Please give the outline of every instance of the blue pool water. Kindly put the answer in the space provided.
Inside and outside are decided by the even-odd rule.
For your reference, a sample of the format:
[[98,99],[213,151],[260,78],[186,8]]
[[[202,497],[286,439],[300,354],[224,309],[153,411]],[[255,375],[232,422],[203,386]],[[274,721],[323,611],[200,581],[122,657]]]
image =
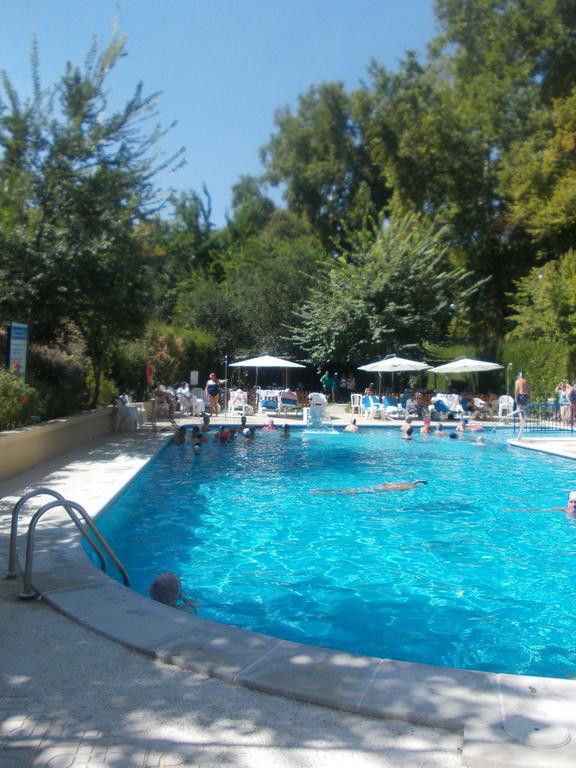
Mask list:
[[[167,446],[97,521],[127,569],[135,589],[145,594],[155,576],[168,569],[180,574],[185,593],[198,601],[200,616],[278,637],[379,657],[474,669],[562,677],[574,677],[576,666],[576,524],[562,512],[569,491],[576,487],[574,462],[506,446],[508,434],[486,433],[487,446],[475,446],[473,434],[460,440],[416,435],[412,441],[402,441],[398,430],[366,429],[357,434],[309,434],[295,429],[287,440],[276,433],[259,432],[254,442],[239,439],[222,447],[211,440],[197,457],[189,446]],[[387,481],[425,479],[428,484],[404,492],[348,495],[314,494],[315,489],[364,487]]]

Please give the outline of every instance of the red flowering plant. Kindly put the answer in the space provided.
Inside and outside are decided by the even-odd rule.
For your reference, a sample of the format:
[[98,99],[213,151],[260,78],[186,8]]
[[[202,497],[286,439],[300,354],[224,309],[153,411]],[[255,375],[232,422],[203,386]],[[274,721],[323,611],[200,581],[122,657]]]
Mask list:
[[14,371],[0,367],[0,430],[14,429],[25,425],[34,420],[40,406],[38,392]]

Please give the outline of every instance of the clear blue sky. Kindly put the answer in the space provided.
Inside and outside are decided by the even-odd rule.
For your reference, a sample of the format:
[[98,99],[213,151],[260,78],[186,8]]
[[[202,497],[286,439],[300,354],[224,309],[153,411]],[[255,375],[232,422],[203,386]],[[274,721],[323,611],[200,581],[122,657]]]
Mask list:
[[67,61],[82,65],[93,37],[102,49],[111,40],[115,18],[128,38],[128,56],[119,62],[108,83],[114,98],[125,103],[140,80],[146,94],[161,91],[159,106],[161,124],[178,123],[161,145],[169,153],[182,146],[186,148],[186,166],[158,183],[167,188],[200,191],[205,182],[212,197],[214,222],[221,226],[230,203],[231,188],[241,175],[262,173],[258,150],[272,135],[274,111],[283,105],[296,106],[298,95],[320,82],[341,80],[351,91],[365,78],[371,57],[393,70],[408,48],[425,52],[426,45],[437,32],[432,9],[433,0],[190,0],[3,0],[0,28],[0,68],[6,71],[21,96],[30,94],[30,51],[34,34],[39,42],[41,82],[50,86],[60,78]]

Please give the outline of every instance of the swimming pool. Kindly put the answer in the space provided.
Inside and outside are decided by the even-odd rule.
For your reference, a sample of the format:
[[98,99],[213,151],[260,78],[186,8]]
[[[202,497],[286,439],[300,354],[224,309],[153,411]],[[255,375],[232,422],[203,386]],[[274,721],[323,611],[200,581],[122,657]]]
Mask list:
[[[398,430],[373,429],[354,434],[311,434],[295,429],[289,439],[260,431],[254,441],[220,445],[211,440],[197,457],[189,446],[168,445],[97,522],[128,569],[134,588],[146,595],[152,579],[164,569],[180,573],[186,594],[198,600],[200,616],[287,639],[374,656],[465,668],[562,677],[573,676],[576,659],[576,523],[554,508],[563,506],[574,481],[574,464],[568,460],[507,447],[504,434],[487,433],[487,446],[475,445],[473,434],[460,440],[416,435],[412,441],[401,441]],[[312,493],[317,489],[365,487],[385,481],[427,479],[427,484],[404,492],[348,495]]]

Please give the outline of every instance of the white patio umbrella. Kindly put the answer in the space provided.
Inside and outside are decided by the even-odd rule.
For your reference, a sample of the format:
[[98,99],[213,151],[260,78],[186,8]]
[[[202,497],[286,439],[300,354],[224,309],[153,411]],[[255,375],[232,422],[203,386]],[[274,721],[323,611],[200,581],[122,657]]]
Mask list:
[[505,366],[496,363],[477,360],[466,358],[461,358],[439,366],[430,369],[430,372],[437,373],[451,374],[456,373],[473,373],[501,369]]
[[392,372],[392,381],[394,372],[406,372],[427,370],[430,366],[427,363],[419,361],[415,361],[398,357],[394,355],[390,355],[381,360],[359,367],[359,370],[371,372],[377,372],[379,375],[379,394],[381,390],[381,374],[384,372]]
[[305,368],[304,365],[285,359],[269,355],[264,355],[259,357],[249,359],[230,364],[230,367],[248,367],[256,369],[255,383],[257,384],[258,378],[258,368],[280,368],[284,369],[291,368]]
[[430,372],[437,373],[441,373],[447,376],[458,373],[476,373],[501,369],[505,366],[496,363],[483,361],[467,358],[461,358],[430,369]]

